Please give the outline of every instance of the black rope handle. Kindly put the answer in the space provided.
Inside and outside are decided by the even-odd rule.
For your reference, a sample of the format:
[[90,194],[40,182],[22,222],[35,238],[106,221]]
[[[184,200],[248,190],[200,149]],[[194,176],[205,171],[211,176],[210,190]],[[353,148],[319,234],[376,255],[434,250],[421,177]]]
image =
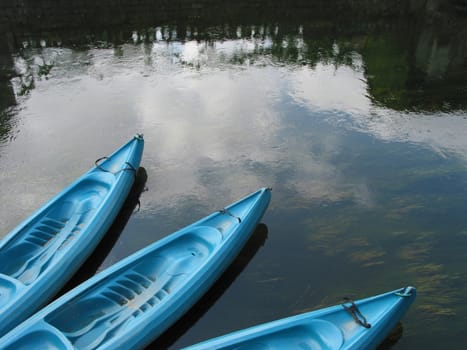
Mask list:
[[350,298],[346,297],[344,299],[346,302],[351,304],[351,306],[346,306],[348,305],[342,304],[343,308],[350,313],[355,322],[362,326],[366,328],[371,328],[371,324],[368,323],[366,318],[360,311],[357,306]]
[[134,173],[136,177],[137,170],[131,163],[127,162],[124,163],[129,167],[123,168],[118,172],[128,170],[135,172]]
[[240,217],[236,216],[233,214],[228,210],[224,208],[219,211],[221,214],[225,214],[237,219],[240,224],[242,222]]
[[99,163],[100,161],[108,159],[108,157],[104,156],[106,157],[102,157],[96,160],[95,163],[96,168],[97,168],[102,171],[106,172],[110,172],[110,171],[101,167]]
[[137,170],[131,163],[127,162],[124,163],[128,166],[126,167],[121,169],[116,172],[113,172],[102,167],[99,163],[100,161],[105,160],[110,158],[108,157],[104,156],[106,157],[102,157],[96,160],[95,163],[96,168],[104,172],[112,173],[113,175],[117,175],[119,172],[128,170],[133,172],[136,179]]

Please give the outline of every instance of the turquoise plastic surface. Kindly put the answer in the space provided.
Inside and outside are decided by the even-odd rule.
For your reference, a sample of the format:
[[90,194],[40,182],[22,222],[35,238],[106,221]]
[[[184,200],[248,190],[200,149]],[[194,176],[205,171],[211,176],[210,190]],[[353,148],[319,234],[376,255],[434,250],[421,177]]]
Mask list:
[[98,165],[94,167],[52,199],[4,238],[0,243],[0,335],[2,335],[24,320],[46,303],[60,290],[93,250],[107,231],[123,204],[135,179],[135,170],[139,167],[144,145],[143,136],[136,136]]
[[55,301],[24,322],[0,339],[0,349],[28,349],[32,348],[51,349],[139,349],[151,342],[179,318],[206,292],[233,260],[256,228],[269,203],[271,195],[269,189],[261,189],[234,204],[160,240],[130,256],[90,279]]
[[[416,297],[416,290],[411,286],[358,301],[354,303],[371,327],[367,328],[356,322],[349,311],[345,310],[342,305],[338,305],[319,310],[290,317],[256,326],[235,332],[184,348],[186,350],[257,350],[308,349],[312,350],[375,349],[387,336],[403,316]],[[350,308],[351,303],[343,303]]]

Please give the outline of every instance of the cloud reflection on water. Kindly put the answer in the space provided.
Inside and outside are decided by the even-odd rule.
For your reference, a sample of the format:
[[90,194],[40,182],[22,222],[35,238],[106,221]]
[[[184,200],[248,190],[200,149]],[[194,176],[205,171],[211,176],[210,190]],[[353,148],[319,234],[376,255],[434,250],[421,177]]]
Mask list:
[[[345,145],[337,133],[323,136],[317,124],[303,126],[297,119],[324,119],[339,130],[360,130],[384,141],[413,142],[428,146],[440,152],[465,152],[467,148],[465,133],[465,115],[431,115],[395,112],[373,105],[368,95],[363,58],[354,52],[349,66],[324,60],[313,66],[286,65],[267,54],[273,45],[267,35],[259,38],[216,41],[182,41],[127,44],[108,49],[91,49],[84,51],[56,48],[31,49],[16,58],[16,65],[21,72],[35,79],[35,88],[23,101],[17,117],[22,120],[21,133],[2,158],[2,196],[4,213],[12,212],[5,203],[15,202],[12,209],[25,214],[73,178],[71,174],[56,171],[72,163],[73,175],[79,175],[78,166],[113,148],[116,144],[137,131],[145,133],[147,141],[144,164],[149,173],[148,184],[152,190],[144,196],[149,210],[168,205],[176,206],[186,196],[194,196],[201,201],[222,194],[227,202],[259,186],[280,186],[306,199],[340,200],[349,198],[365,206],[373,206],[372,194],[364,180],[344,179],[332,159]],[[10,191],[15,184],[29,182],[29,168],[39,169],[36,178],[57,178],[49,190],[31,188],[26,194],[22,190]],[[295,40],[284,41],[283,45],[295,45],[301,56],[308,50],[306,43]],[[27,165],[13,164],[20,157],[31,160]],[[53,67],[44,75],[40,68],[44,63]],[[293,112],[284,110],[283,104],[292,106]],[[339,55],[339,48],[336,43],[332,49]],[[16,77],[17,93],[21,82]]]
[[[298,140],[290,139],[281,132],[289,126],[284,117],[278,110],[278,101],[283,92],[280,88],[284,73],[276,70],[252,68],[247,71],[214,71],[209,74],[182,74],[166,78],[163,82],[151,83],[145,87],[139,103],[139,114],[143,120],[143,129],[147,131],[148,139],[156,143],[153,164],[159,169],[172,169],[171,176],[159,176],[154,185],[157,201],[162,201],[198,190],[197,196],[210,198],[214,193],[224,193],[229,199],[249,188],[267,185],[276,185],[276,172],[286,172],[290,174],[285,183],[299,187],[302,180],[309,178],[316,182],[329,174],[329,165],[315,156]],[[318,186],[304,186],[303,190],[315,196]],[[202,181],[206,173],[223,181]],[[326,192],[336,192],[329,188]]]
[[370,134],[378,139],[393,142],[407,142],[429,147],[444,156],[444,152],[452,152],[464,158],[467,153],[467,139],[465,135],[467,128],[467,116],[465,111],[454,111],[450,113],[398,112],[372,104],[371,100],[367,95],[367,86],[364,73],[347,66],[335,67],[321,64],[312,69],[307,67],[294,71],[290,76],[292,87],[291,94],[295,100],[314,111],[332,111],[336,112],[327,119],[332,123]]

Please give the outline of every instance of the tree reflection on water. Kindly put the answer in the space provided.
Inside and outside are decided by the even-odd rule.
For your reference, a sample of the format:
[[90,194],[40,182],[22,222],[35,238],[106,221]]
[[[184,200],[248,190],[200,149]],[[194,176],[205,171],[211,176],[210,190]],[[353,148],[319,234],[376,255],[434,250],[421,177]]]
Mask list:
[[[361,3],[346,5],[336,0],[320,7],[301,4],[290,4],[285,9],[281,4],[261,8],[261,1],[256,5],[261,16],[253,21],[251,5],[240,3],[226,7],[226,11],[230,10],[231,16],[216,16],[216,5],[209,3],[202,4],[202,9],[164,6],[148,20],[147,9],[130,6],[126,10],[124,1],[118,11],[125,14],[125,22],[134,24],[113,23],[119,18],[93,17],[87,23],[70,23],[57,28],[55,23],[49,23],[46,16],[39,22],[30,21],[29,26],[32,30],[16,29],[17,23],[10,23],[11,32],[0,37],[1,47],[8,48],[10,56],[0,62],[3,71],[14,71],[18,77],[13,84],[17,95],[25,95],[35,87],[35,80],[46,77],[53,68],[54,61],[41,56],[41,48],[61,47],[85,50],[92,48],[114,48],[117,56],[120,46],[126,43],[148,45],[158,42],[186,45],[194,40],[199,47],[210,46],[236,45],[237,49],[228,59],[231,64],[260,64],[267,58],[274,64],[314,67],[321,62],[354,67],[357,55],[368,84],[368,93],[375,104],[399,111],[448,111],[466,108],[465,85],[467,78],[467,65],[465,43],[467,32],[466,20],[459,9],[443,11],[445,4],[423,8],[416,12],[404,7],[395,12],[384,5]],[[335,7],[350,6],[348,16],[336,14]],[[3,73],[2,90],[10,90],[4,87],[11,84]],[[64,15],[72,9],[63,6]],[[39,11],[38,5],[30,10]],[[204,62],[192,62],[195,66]],[[288,16],[282,16],[285,10]],[[198,14],[193,17],[193,10]]]

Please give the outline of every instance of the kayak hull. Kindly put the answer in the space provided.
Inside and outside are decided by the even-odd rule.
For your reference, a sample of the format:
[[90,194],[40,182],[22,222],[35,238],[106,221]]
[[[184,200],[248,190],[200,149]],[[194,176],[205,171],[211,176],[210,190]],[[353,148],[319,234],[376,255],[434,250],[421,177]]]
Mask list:
[[[301,349],[339,350],[346,349],[374,349],[386,338],[408,309],[417,294],[414,287],[407,287],[401,289],[357,301],[353,304],[350,302],[290,317],[241,330],[184,348],[184,350],[258,350]],[[353,314],[345,308],[353,310]]]
[[270,201],[270,189],[261,189],[224,209],[209,216],[146,247],[90,279],[55,301],[14,329],[0,340],[0,349],[16,349],[47,344],[48,349],[140,349],[151,342],[186,312],[212,285],[233,260],[256,228]]
[[2,335],[24,320],[46,303],[60,290],[98,244],[117,215],[127,196],[135,179],[135,172],[140,163],[144,146],[144,142],[141,136],[136,136],[82,176],[52,199],[5,237],[0,243],[0,335]]

